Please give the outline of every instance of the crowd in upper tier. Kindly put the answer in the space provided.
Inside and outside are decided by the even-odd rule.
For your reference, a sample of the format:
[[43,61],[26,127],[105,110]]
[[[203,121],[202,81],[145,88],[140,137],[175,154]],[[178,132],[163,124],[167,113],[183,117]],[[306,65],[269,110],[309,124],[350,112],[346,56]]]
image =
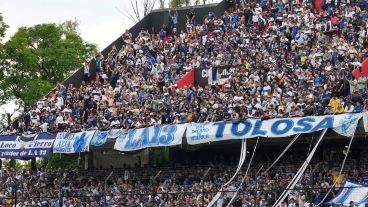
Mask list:
[[[37,173],[26,169],[18,171],[11,169],[0,170],[0,206],[10,207],[16,202],[16,207],[59,207],[61,201],[63,207],[171,207],[195,207],[206,206],[218,191],[226,191],[214,207],[226,206],[240,184],[245,172],[246,164],[235,180],[227,186],[223,186],[234,173],[236,164],[234,158],[233,163],[227,162],[206,163],[206,166],[195,164],[195,161],[191,161],[189,166],[173,166],[166,168],[135,168],[115,169],[111,178],[107,181],[105,190],[105,179],[112,170],[83,171],[85,170],[40,169]],[[340,160],[335,153],[330,161],[325,157],[321,160],[313,161],[295,188],[280,206],[285,207],[311,207],[319,204],[334,182],[338,183],[325,201],[331,200],[336,194],[337,190],[343,180],[348,179],[352,181],[368,184],[368,169],[366,156],[348,161],[341,176],[337,176],[341,163],[335,160]],[[300,167],[302,159],[291,156],[278,164],[267,173],[263,173],[265,169],[257,175],[262,165],[269,167],[270,163],[262,161],[252,163],[249,173],[239,193],[231,207],[261,207],[272,206]],[[17,197],[15,202],[15,192],[17,192]],[[338,157],[343,158],[342,153]],[[207,168],[210,169],[206,175]]]
[[[263,0],[258,2],[243,1],[239,4],[229,0],[230,9],[217,17],[212,11],[203,20],[196,17],[196,9],[191,9],[186,16],[178,16],[178,12],[170,11],[170,25],[164,25],[158,34],[152,34],[142,30],[136,38],[127,31],[122,36],[124,44],[120,50],[114,47],[108,55],[104,56],[100,54],[96,56],[97,75],[91,74],[87,63],[84,68],[85,78],[80,87],[66,86],[58,84],[52,92],[38,101],[34,107],[29,108],[3,133],[14,133],[28,131],[38,132],[43,131],[53,132],[70,130],[75,131],[94,129],[122,128],[131,129],[163,124],[175,124],[179,123],[225,121],[253,118],[268,119],[278,117],[293,117],[315,115],[334,114],[366,111],[368,93],[366,73],[358,71],[358,80],[352,74],[353,69],[361,67],[361,63],[368,57],[368,10],[349,0],[326,0],[323,4],[323,12],[316,10],[311,1],[301,0]],[[237,65],[236,70],[230,77],[224,87],[217,83],[204,86],[189,86],[178,88],[176,81],[193,68],[216,68],[224,65]],[[187,18],[186,31],[177,30],[179,18]]]

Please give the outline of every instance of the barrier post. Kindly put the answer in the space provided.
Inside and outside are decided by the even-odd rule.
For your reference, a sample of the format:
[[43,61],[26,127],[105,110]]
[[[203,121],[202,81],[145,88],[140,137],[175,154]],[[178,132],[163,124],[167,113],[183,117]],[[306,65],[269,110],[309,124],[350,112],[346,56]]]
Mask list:
[[18,184],[14,183],[14,206],[17,206],[17,185]]
[[258,189],[258,178],[257,180],[258,175],[263,168],[264,166],[262,165],[259,169],[255,175],[255,206],[257,206],[258,202],[257,187]]
[[314,182],[313,174],[316,169],[319,165],[319,164],[318,162],[314,168],[313,169],[310,163],[308,161],[308,163],[310,170],[310,184],[309,182],[310,188],[308,194],[311,206],[313,202],[313,180]]
[[63,191],[62,193],[63,189],[62,191],[63,179],[65,178],[61,178],[59,184],[59,207],[62,207],[63,205]]
[[105,180],[104,183],[104,205],[102,206],[106,207],[107,197],[107,181],[109,180],[113,173],[113,171],[112,171]]
[[[156,185],[156,178],[161,174],[162,170],[161,170],[150,180],[152,180],[153,192],[152,193],[154,199],[156,195],[157,194],[157,190],[159,186],[156,187],[156,190],[154,189]],[[155,202],[155,201],[153,198],[153,202]]]
[[205,206],[204,203],[204,196],[205,184],[204,186],[205,179],[211,169],[211,167],[207,169],[207,170],[202,177],[202,206],[204,207]]

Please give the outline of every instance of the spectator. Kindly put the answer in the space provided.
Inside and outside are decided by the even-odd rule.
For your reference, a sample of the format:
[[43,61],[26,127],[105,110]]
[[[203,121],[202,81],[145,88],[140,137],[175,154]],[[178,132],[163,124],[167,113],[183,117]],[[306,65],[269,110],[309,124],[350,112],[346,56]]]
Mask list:
[[89,63],[87,62],[85,63],[84,64],[84,68],[83,66],[84,72],[84,82],[88,83],[89,81],[90,76],[90,72]]
[[361,75],[358,80],[358,87],[360,91],[364,91],[366,89],[367,83],[367,78],[365,77],[365,73],[363,72],[362,71]]
[[187,23],[192,24],[190,25],[195,25],[196,23],[196,15],[195,11],[193,7],[191,7],[189,11],[188,11],[186,16],[187,18]]
[[351,113],[354,112],[355,109],[354,104],[353,106],[351,102],[348,102],[346,106],[345,105],[345,110],[343,110],[347,113]]
[[[250,118],[269,118],[319,115],[359,111],[363,111],[367,92],[367,81],[363,74],[358,80],[354,80],[352,72],[367,55],[367,42],[365,25],[367,24],[366,11],[355,4],[344,7],[331,8],[332,13],[316,13],[308,2],[297,5],[292,2],[273,1],[269,2],[260,1],[260,3],[248,3],[241,8],[215,16],[211,11],[203,23],[195,24],[196,14],[192,7],[187,14],[187,30],[179,32],[174,26],[174,21],[168,26],[164,25],[156,35],[143,30],[135,37],[127,31],[121,36],[124,44],[119,50],[115,45],[106,56],[98,53],[95,64],[97,71],[96,78],[89,74],[80,87],[57,85],[48,96],[39,100],[35,107],[26,109],[15,126],[7,129],[2,133],[13,133],[16,128],[19,133],[30,130],[42,130],[46,129],[50,132],[57,132],[61,130],[80,131],[96,128],[123,127],[128,129],[161,124],[212,121],[230,121],[234,110],[239,120]],[[176,82],[194,67],[198,67],[204,70],[213,82],[206,86],[189,86],[185,88],[177,87]],[[226,80],[226,84],[222,85],[221,75],[224,65],[235,69]],[[176,11],[171,11],[169,16],[176,17]]]
[[[131,167],[127,166],[122,169],[113,169],[114,173],[104,187],[105,176],[112,170],[49,169],[41,168],[35,171],[25,169],[17,170],[6,168],[0,170],[0,204],[10,206],[15,203],[14,196],[17,192],[17,206],[59,206],[61,200],[63,206],[168,206],[197,206],[208,205],[217,191],[233,191],[239,187],[245,171],[241,170],[234,180],[225,188],[224,184],[236,170],[236,165],[229,161],[237,158],[228,155],[219,157],[218,161],[202,160],[204,163],[199,164],[198,159],[192,161],[186,165],[176,162],[165,167]],[[296,172],[304,160],[296,153],[292,153],[288,158],[284,158],[267,173],[256,174],[261,166],[269,166],[275,157],[269,152],[269,161],[264,160],[251,163],[254,167],[250,169],[246,178],[247,185],[242,186],[234,201],[234,206],[243,204],[258,206],[268,206],[274,203],[293,176],[292,172]],[[329,161],[329,154],[316,153],[315,157],[310,164],[313,172],[307,170],[295,186],[295,190],[290,192],[288,198],[284,200],[282,205],[289,206],[309,206],[309,201],[313,200],[318,205],[331,185],[333,185],[341,163],[335,161],[337,154],[333,155],[333,160]],[[363,155],[357,155],[351,154],[345,165],[344,176],[340,176],[339,179],[343,177],[354,182],[363,182],[367,174],[366,166],[367,158]],[[226,206],[233,194],[232,192],[224,192],[219,200]],[[212,167],[204,179],[202,177],[208,167]],[[325,153],[332,149],[323,149]],[[255,160],[262,158],[256,155]],[[203,198],[202,189],[206,192]],[[59,199],[59,195],[63,195],[63,199]],[[333,188],[332,196],[336,192]]]
[[169,10],[170,23],[171,29],[176,28],[177,28],[178,22],[178,13],[176,9],[175,8],[174,12],[171,10]]

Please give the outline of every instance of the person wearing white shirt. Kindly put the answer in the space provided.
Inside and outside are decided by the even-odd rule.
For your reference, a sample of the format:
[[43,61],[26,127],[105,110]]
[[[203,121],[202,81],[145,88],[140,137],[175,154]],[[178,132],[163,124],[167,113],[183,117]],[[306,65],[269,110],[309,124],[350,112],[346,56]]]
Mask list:
[[266,85],[263,87],[262,92],[263,95],[267,95],[271,94],[271,87],[267,82]]
[[43,132],[47,132],[48,128],[48,123],[44,122],[46,123],[41,124],[40,127],[42,131]]
[[233,101],[240,101],[244,99],[244,97],[240,94],[242,93],[238,92],[237,95],[234,96]]
[[37,108],[42,109],[45,103],[44,99],[45,100],[47,99],[45,98],[43,99],[38,101],[37,102]]
[[354,105],[350,102],[348,102],[346,106],[345,105],[345,109],[344,112],[348,113],[352,113],[354,110]]
[[56,118],[55,123],[56,125],[64,123],[63,117],[61,112],[60,112],[58,117]]
[[57,103],[56,104],[59,109],[61,109],[61,108],[64,104],[64,98],[63,97],[59,95],[57,98]]
[[37,114],[33,113],[31,117],[31,122],[34,124],[38,123],[40,120],[40,118]]
[[254,10],[254,13],[252,19],[254,23],[258,23],[259,15],[261,14],[262,10],[262,9],[258,3],[257,6]]
[[110,127],[118,126],[120,124],[119,120],[115,118],[115,120],[114,118],[112,122],[111,120]]
[[89,63],[88,62],[84,64],[84,81],[87,82],[89,81],[90,73]]
[[294,105],[295,107],[295,104],[292,99],[293,98],[289,98],[289,99],[286,105],[286,111],[288,114],[291,110]]

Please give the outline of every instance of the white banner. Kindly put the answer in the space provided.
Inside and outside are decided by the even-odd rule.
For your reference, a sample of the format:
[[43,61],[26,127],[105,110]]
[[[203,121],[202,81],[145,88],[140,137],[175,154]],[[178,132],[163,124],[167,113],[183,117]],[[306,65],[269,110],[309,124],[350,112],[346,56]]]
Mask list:
[[179,125],[174,125],[152,126],[150,127],[131,130],[124,136],[119,136],[115,144],[114,149],[121,151],[130,151],[142,149],[150,147],[154,147],[173,146],[182,144],[182,140],[187,124],[177,124]]
[[115,139],[120,135],[118,134],[123,133],[126,131],[123,129],[112,129],[108,131],[96,131],[90,144],[90,145],[98,147],[105,145],[108,139]]
[[123,129],[112,129],[108,131],[108,138],[111,139],[116,139],[119,135],[121,133],[125,133],[125,130]]
[[19,159],[24,158],[47,157],[51,156],[52,148],[56,135],[45,133],[41,133],[39,134],[25,134],[17,136],[18,135],[0,135],[0,158],[15,158]]
[[330,205],[338,206],[342,204],[344,206],[350,206],[350,202],[352,201],[354,202],[354,206],[364,207],[368,202],[368,186],[363,184],[353,182],[346,180],[343,184],[336,196],[331,200],[324,204],[332,206]]
[[363,123],[365,132],[368,132],[368,112],[364,112],[363,115]]
[[58,133],[55,140],[53,150],[54,153],[71,153],[88,152],[89,150],[89,146],[95,132],[96,131],[83,131],[85,132],[73,133],[65,133],[67,132]]
[[193,123],[189,125],[186,135],[188,144],[192,145],[211,142],[235,139],[240,139],[256,137],[286,137],[301,133],[309,133],[319,131],[326,128],[331,128],[338,133],[345,136],[352,136],[358,123],[359,119],[363,116],[362,113],[350,113],[348,114],[334,115],[288,118],[282,118],[266,120],[256,119],[247,119],[238,123],[226,122],[204,123]]

